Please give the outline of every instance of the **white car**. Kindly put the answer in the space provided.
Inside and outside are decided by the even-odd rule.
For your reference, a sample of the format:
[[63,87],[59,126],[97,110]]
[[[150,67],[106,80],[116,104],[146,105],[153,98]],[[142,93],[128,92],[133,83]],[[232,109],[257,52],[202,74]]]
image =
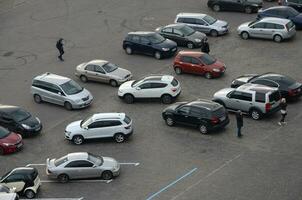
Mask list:
[[85,139],[90,139],[105,138],[112,137],[118,143],[124,142],[126,138],[130,136],[133,132],[132,122],[131,118],[124,113],[98,113],[88,117],[86,119],[73,122],[68,125],[65,130],[65,139],[70,140],[75,144],[79,145],[83,143]]
[[118,96],[123,99],[127,103],[133,103],[135,99],[152,98],[160,98],[164,104],[171,104],[173,100],[181,93],[181,89],[180,84],[173,76],[169,75],[152,75],[135,81],[134,80],[123,83],[119,88],[118,92]]

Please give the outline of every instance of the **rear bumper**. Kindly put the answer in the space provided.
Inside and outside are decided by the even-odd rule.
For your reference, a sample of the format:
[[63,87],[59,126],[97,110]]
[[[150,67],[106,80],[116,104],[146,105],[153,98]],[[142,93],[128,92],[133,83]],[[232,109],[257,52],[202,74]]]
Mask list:
[[224,121],[216,125],[209,128],[210,131],[212,131],[216,130],[221,129],[228,125],[230,121],[229,122],[229,118],[226,118]]
[[272,109],[268,112],[267,112],[263,115],[267,116],[271,115],[277,112],[281,109],[280,106],[278,106]]

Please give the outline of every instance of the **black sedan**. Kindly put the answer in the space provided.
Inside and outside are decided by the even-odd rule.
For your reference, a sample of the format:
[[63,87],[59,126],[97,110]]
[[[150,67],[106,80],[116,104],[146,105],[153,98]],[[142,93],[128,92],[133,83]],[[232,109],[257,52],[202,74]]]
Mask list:
[[0,125],[4,127],[13,132],[19,133],[20,134],[24,137],[39,134],[42,128],[42,124],[38,118],[33,116],[28,112],[20,107],[8,105],[0,105]]
[[275,87],[279,89],[282,96],[283,97],[288,99],[291,98],[296,98],[301,96],[302,94],[302,84],[287,76],[279,74],[273,73],[266,73],[261,75],[255,74],[249,74],[241,76],[232,81],[231,88],[236,88],[246,83],[250,83],[259,84],[271,87]]
[[170,40],[163,37],[159,34],[154,32],[143,32],[139,31],[141,32],[130,32],[124,40],[123,43],[123,48],[127,54],[140,53],[153,56],[157,59],[161,59],[164,57],[170,57],[174,55],[177,51],[177,44],[173,41]]
[[227,11],[235,11],[244,12],[249,14],[253,12],[257,12],[262,6],[263,2],[262,0],[208,0],[207,6],[216,11],[216,12],[224,10]]
[[180,46],[185,46],[191,49],[194,48],[201,47],[202,45],[202,41],[206,38],[205,34],[198,31],[196,31],[190,27],[184,24],[171,24],[166,26],[157,28],[156,31],[157,32],[161,35],[166,38],[174,41]]

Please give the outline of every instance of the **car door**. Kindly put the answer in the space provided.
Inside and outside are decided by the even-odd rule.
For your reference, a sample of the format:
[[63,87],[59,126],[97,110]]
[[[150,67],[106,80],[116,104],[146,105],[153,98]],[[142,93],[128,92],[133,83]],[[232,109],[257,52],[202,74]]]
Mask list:
[[194,126],[201,125],[199,124],[204,123],[205,125],[206,121],[205,119],[206,117],[206,113],[210,111],[207,111],[207,110],[203,108],[197,107],[192,106],[190,109],[189,117],[188,122],[189,120],[190,125]]
[[15,188],[15,192],[19,192],[23,190],[26,183],[25,183],[24,179],[25,179],[23,174],[16,173],[12,173],[1,182],[1,185],[3,185],[12,189]]
[[238,91],[235,90],[235,91],[230,94],[229,97],[229,101],[225,102],[226,106],[231,109],[234,110],[240,110],[244,112],[248,112],[250,107],[252,106],[252,94],[244,92]]
[[166,92],[165,88],[169,85],[165,83],[155,82],[151,82],[151,90],[150,88],[151,92],[150,90],[151,94],[151,98],[157,98],[161,97],[165,92],[166,94]]
[[86,160],[79,160],[78,159],[76,169],[77,167],[78,173],[79,173],[78,178],[91,178],[100,177],[101,175],[101,174],[97,172],[99,171],[96,167],[92,167],[95,165],[91,162]]
[[174,37],[173,32],[173,28],[171,27],[165,27],[167,28],[163,28],[161,31],[161,35],[166,38],[170,39],[177,42]]
[[85,67],[84,71],[84,75],[90,80],[91,80],[95,81],[96,79],[95,69],[95,65],[91,64],[89,64]]
[[190,106],[183,106],[176,110],[176,111],[174,115],[174,120],[179,123],[186,124],[188,125],[191,124],[189,115],[190,111]]
[[108,137],[113,137],[116,133],[121,132],[123,132],[122,128],[123,129],[125,129],[121,127],[122,123],[118,120],[107,120],[109,121],[104,121],[107,126],[108,127],[103,127],[106,128],[106,132],[108,133]]
[[276,27],[275,29],[276,25],[273,23],[265,23],[265,30],[264,32],[266,36],[266,38],[271,39],[273,39],[273,37],[276,31]]
[[192,71],[191,62],[191,57],[189,56],[181,56],[180,58],[180,62],[182,69],[183,72],[190,73],[194,73],[193,69]]
[[191,58],[191,67],[192,73],[199,74],[203,75],[205,72],[205,66],[199,59],[192,57]]
[[6,128],[11,131],[15,131],[16,130],[16,126],[14,120],[13,121],[12,117],[5,113],[0,113],[0,125]]
[[98,121],[92,122],[89,126],[88,124],[88,129],[86,129],[84,137],[90,139],[95,138],[99,138],[110,137],[110,133],[107,132],[109,124],[107,121],[105,121],[101,120],[103,121]]
[[176,28],[173,28],[173,34],[172,32],[173,36],[174,39],[173,40],[177,42],[178,45],[185,46],[187,45],[187,40],[182,32]]
[[135,89],[133,93],[136,99],[137,98],[148,98],[152,95],[152,91],[151,84],[150,82],[145,82],[144,84],[144,82],[139,85],[135,87]]
[[140,37],[136,35],[133,35],[130,40],[131,44],[130,42],[132,50],[137,52],[141,52],[141,50]]
[[66,95],[62,90],[61,88],[56,85],[50,83],[46,83],[48,84],[49,96],[49,98],[52,103],[60,105],[64,105],[64,104],[66,100]]
[[107,83],[108,81],[109,83],[109,78],[105,71],[103,67],[96,65],[95,66],[95,72],[96,76],[95,74],[96,78],[94,78],[98,81]]
[[222,6],[223,4],[223,9],[230,11],[240,11],[242,6],[241,7],[241,3],[242,5],[241,0],[223,0]]
[[195,18],[183,18],[182,20],[184,21],[182,22],[186,24],[195,30],[198,31],[198,24],[197,26]]
[[266,37],[265,34],[265,23],[263,22],[259,22],[255,24],[250,27],[249,33],[251,37],[261,38],[265,38]]
[[205,33],[210,33],[211,29],[207,23],[203,20],[201,19],[195,19],[195,23],[197,27],[197,31],[199,31]]
[[81,169],[81,160],[74,160],[76,161],[72,161],[68,163],[64,166],[64,169],[59,173],[61,174],[63,173],[68,175],[70,179],[75,179],[82,178],[83,176],[83,171]]
[[154,54],[154,50],[151,42],[148,38],[144,36],[140,36],[140,44],[141,52],[148,55],[152,55]]

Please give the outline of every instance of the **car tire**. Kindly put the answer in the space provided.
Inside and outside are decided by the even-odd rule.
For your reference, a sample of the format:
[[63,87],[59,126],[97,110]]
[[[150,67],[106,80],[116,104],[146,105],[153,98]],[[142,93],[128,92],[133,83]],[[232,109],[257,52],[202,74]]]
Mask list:
[[83,136],[79,135],[74,135],[76,136],[73,136],[72,140],[74,144],[79,145],[83,144],[84,140]]
[[124,97],[124,101],[128,104],[132,104],[134,101],[134,96],[130,94],[125,94]]
[[246,40],[250,37],[249,36],[248,32],[245,31],[240,34],[240,35],[242,39]]
[[221,10],[220,5],[216,4],[214,4],[212,8],[214,10],[212,11],[219,12]]
[[80,78],[81,81],[84,82],[84,83],[88,81],[88,79],[85,75],[81,75]]
[[65,109],[70,110],[72,110],[73,109],[71,103],[69,102],[65,102],[64,105]]
[[123,143],[125,140],[125,135],[121,133],[117,133],[114,135],[114,139],[116,143]]
[[133,54],[133,51],[131,47],[127,46],[125,49],[126,54],[130,55]]
[[217,37],[218,35],[218,31],[216,30],[212,30],[211,29],[210,34],[212,37]]
[[118,85],[117,81],[115,80],[110,80],[109,82],[112,87],[117,87]]
[[167,104],[171,104],[173,100],[172,96],[168,94],[165,94],[161,96],[161,99],[162,103]]
[[35,196],[36,195],[34,191],[30,189],[26,190],[24,194],[26,198],[31,199],[33,199]]
[[274,36],[273,39],[275,42],[280,43],[281,42],[283,38],[279,35],[278,34]]
[[39,104],[42,103],[42,99],[40,95],[36,94],[34,96],[34,101]]
[[194,48],[194,44],[192,42],[188,42],[187,44],[187,48],[192,49]]
[[177,75],[183,74],[182,73],[182,71],[180,67],[175,67],[174,70]]
[[162,54],[158,51],[157,51],[154,53],[154,57],[158,60],[160,60],[162,58]]
[[172,117],[171,116],[167,116],[165,120],[165,121],[168,126],[173,126],[175,123]]
[[212,74],[210,72],[206,72],[205,74],[205,78],[210,79],[212,79]]
[[206,125],[205,124],[201,124],[199,127],[199,130],[201,134],[207,134],[208,133],[208,129]]
[[257,120],[261,119],[262,115],[261,111],[260,111],[257,109],[251,109],[250,113],[250,117],[251,115],[252,119]]
[[102,176],[101,174],[102,179],[107,180],[111,180],[113,177],[113,175],[111,171],[105,170],[107,171],[102,172]]
[[60,174],[58,177],[59,182],[62,183],[67,183],[69,180],[69,176],[66,174]]
[[251,14],[253,10],[250,6],[246,6],[248,7],[245,7],[244,11],[245,9],[245,13],[250,14]]

